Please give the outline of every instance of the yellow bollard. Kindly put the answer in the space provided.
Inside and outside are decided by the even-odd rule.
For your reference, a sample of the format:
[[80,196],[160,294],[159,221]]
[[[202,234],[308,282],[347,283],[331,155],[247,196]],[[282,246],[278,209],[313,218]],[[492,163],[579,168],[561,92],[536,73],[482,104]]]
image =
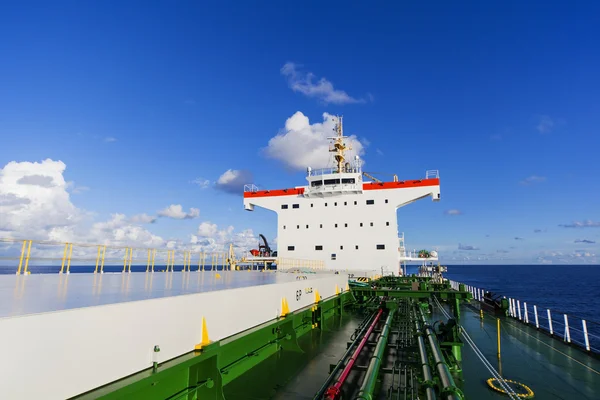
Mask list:
[[30,256],[30,254],[32,242],[30,239],[28,246],[28,248],[27,252],[25,265],[23,274],[28,274],[28,267]]
[[65,246],[62,261],[60,272],[62,274],[64,269],[66,258],[67,251],[69,243],[65,243]]
[[126,272],[128,256],[129,248],[125,248],[124,262],[123,273]]
[[151,253],[151,249],[148,249],[148,250],[147,267],[146,272],[149,272],[150,265]]
[[130,252],[129,265],[129,271],[127,272],[131,272],[132,256],[133,252],[133,248],[130,248]]

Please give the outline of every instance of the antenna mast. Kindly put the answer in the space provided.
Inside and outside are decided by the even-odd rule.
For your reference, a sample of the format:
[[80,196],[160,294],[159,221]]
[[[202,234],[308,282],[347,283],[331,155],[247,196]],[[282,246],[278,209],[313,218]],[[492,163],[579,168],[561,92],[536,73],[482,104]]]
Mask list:
[[330,147],[329,151],[335,153],[334,157],[336,161],[337,165],[337,173],[342,173],[344,170],[345,155],[344,154],[346,150],[352,150],[351,146],[346,147],[343,139],[348,137],[343,135],[343,116],[338,116],[333,120],[337,122],[333,130],[336,132],[336,136],[327,138],[333,141],[333,147]]

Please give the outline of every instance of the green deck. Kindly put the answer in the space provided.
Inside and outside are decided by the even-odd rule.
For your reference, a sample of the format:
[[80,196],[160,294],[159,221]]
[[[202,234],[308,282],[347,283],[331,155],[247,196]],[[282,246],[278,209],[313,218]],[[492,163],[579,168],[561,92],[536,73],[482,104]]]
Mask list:
[[[424,333],[427,326],[418,322],[419,309],[434,311],[426,316],[430,323],[446,319],[430,299],[435,295],[467,331],[486,358],[505,378],[522,382],[533,390],[537,399],[596,399],[600,389],[600,360],[512,319],[501,319],[501,364],[497,356],[497,317],[487,314],[481,320],[475,300],[469,305],[470,293],[448,290],[448,286],[434,284],[428,279],[419,280],[417,288],[409,279],[378,281],[376,290],[369,287],[354,287],[353,291],[321,301],[318,305],[304,309],[208,346],[201,352],[196,351],[106,386],[76,398],[81,399],[225,399],[229,400],[272,399],[312,399],[328,377],[333,366],[340,360],[360,323],[377,308],[381,296],[385,296],[385,314],[394,313],[385,343],[380,338],[386,317],[380,320],[342,388],[344,399],[355,399],[361,388],[374,389],[372,399],[425,398],[425,387],[417,344],[416,326]],[[431,384],[437,398],[461,398],[461,391],[467,399],[509,398],[491,390],[485,382],[491,376],[469,346],[460,339],[457,328],[445,339],[437,342],[455,384],[460,391],[444,390],[432,353],[433,346],[427,346],[427,356],[433,376]],[[381,351],[380,366],[371,360],[377,350]]]

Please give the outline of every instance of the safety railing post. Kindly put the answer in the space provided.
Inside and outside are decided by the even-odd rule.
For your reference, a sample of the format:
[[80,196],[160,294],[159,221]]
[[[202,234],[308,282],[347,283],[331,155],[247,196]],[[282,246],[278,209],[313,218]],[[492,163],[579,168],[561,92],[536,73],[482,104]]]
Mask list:
[[33,241],[29,240],[27,252],[25,261],[25,265],[23,273],[26,274],[28,273],[28,267],[30,256],[32,242]]
[[518,318],[521,322],[522,320],[521,309],[520,302],[521,301],[517,300],[517,304]]
[[101,250],[101,246],[99,244],[98,247],[96,262],[94,272],[95,275],[97,273],[100,259]]
[[553,335],[553,326],[552,322],[551,313],[549,309],[547,309],[547,315],[549,323],[549,327],[550,335]]
[[133,248],[130,248],[130,254],[129,259],[128,272],[131,273],[132,256],[133,252]]
[[122,273],[124,273],[126,272],[128,257],[129,248],[125,248],[125,252],[124,259],[123,269]]
[[156,249],[153,249],[152,254],[152,260],[151,271],[154,272],[155,261]]
[[103,274],[104,272],[103,268],[104,268],[105,257],[106,251],[106,245],[103,246],[103,247],[101,263],[100,269],[100,273]]
[[67,261],[67,266],[66,273],[69,274],[70,274],[70,268],[72,255],[73,249],[73,243],[70,243],[69,249],[69,253]]
[[586,320],[583,320],[582,318],[582,324],[584,336],[585,345],[586,351],[590,351],[590,347],[588,335]]
[[564,314],[565,330],[564,334],[564,338],[567,343],[571,343],[570,335],[570,331],[569,327],[567,314]]
[[534,310],[535,321],[536,329],[539,329],[539,324],[538,317],[537,306],[535,305],[533,306]]
[[527,304],[528,303],[524,302],[524,319],[526,324],[529,324],[528,315]]
[[24,240],[23,242],[21,254],[19,264],[18,269],[16,273],[17,275],[21,274],[21,272],[22,264],[25,252],[26,245],[27,241]]

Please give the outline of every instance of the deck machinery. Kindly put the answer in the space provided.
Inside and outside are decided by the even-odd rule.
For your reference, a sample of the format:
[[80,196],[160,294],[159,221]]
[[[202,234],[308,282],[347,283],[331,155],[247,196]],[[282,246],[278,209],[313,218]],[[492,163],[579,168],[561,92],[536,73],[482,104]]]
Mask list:
[[[77,397],[81,399],[241,399],[245,398],[318,399],[460,399],[465,398],[455,382],[461,377],[461,342],[458,329],[460,302],[471,299],[472,295],[461,287],[459,291],[451,289],[448,283],[434,283],[431,278],[386,276],[368,283],[351,284],[349,289],[326,299],[320,298],[316,293],[314,305],[282,315],[271,322],[208,345],[203,348]],[[309,381],[320,386],[316,392],[308,385],[300,383],[302,393],[293,390],[277,392],[273,387],[264,393],[250,394],[250,387],[277,386],[281,389],[285,384],[300,379],[302,369],[315,370],[315,358],[337,343],[331,341],[300,363],[292,361],[294,356],[304,352],[302,343],[321,341],[325,332],[344,318],[352,318],[359,322],[347,340],[345,351],[341,351],[337,363],[325,367],[317,383],[314,374]],[[430,318],[434,296],[449,305],[453,313],[453,319],[432,322]],[[276,364],[270,373],[268,367],[261,372],[261,364]],[[273,385],[274,375],[278,375],[283,384]]]

